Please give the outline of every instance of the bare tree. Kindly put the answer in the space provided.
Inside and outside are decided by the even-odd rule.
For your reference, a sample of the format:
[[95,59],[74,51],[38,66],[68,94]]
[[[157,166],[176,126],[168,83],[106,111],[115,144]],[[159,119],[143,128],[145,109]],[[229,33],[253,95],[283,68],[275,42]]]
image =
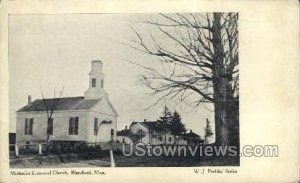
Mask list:
[[56,99],[56,94],[54,90],[54,92],[53,99],[50,100],[45,98],[43,92],[41,88],[41,93],[43,101],[44,106],[45,106],[47,117],[47,131],[46,148],[47,153],[49,150],[50,141],[50,137],[49,130],[50,132],[52,127],[53,129],[53,126],[50,126],[48,125],[51,124],[53,125],[53,118],[52,118],[54,111],[55,111],[58,104],[60,100],[63,93],[64,87],[63,87],[59,94],[59,95]]
[[186,102],[195,107],[203,103],[210,103],[214,104],[216,143],[221,145],[238,144],[238,92],[239,88],[238,79],[238,65],[239,61],[238,42],[238,13],[205,13],[200,14],[160,14],[160,20],[150,20],[144,23],[153,26],[156,30],[156,35],[150,31],[148,35],[145,35],[133,28],[136,38],[132,42],[127,45],[137,50],[153,57],[160,65],[160,69],[154,68],[155,62],[147,65],[133,62],[146,70],[140,79],[142,83],[152,90],[152,95],[158,95],[158,99],[155,104],[164,99],[172,99],[176,97],[182,102]]

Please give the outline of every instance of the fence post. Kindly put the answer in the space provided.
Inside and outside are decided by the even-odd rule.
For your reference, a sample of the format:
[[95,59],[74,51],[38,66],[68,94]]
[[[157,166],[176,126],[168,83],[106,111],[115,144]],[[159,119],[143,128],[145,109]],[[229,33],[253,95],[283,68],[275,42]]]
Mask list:
[[111,148],[110,153],[111,167],[115,167],[115,163],[113,155],[113,150]]
[[19,145],[15,144],[15,156],[18,157],[19,155],[19,151],[18,146]]
[[38,149],[39,155],[42,155],[42,145],[40,144],[38,144]]

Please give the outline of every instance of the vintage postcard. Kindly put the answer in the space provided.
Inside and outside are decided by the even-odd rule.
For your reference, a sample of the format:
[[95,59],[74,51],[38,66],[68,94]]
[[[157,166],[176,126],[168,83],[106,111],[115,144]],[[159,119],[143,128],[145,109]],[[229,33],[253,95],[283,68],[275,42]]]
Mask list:
[[300,181],[299,156],[299,3],[295,1],[146,1],[111,2],[107,1],[74,1],[70,2],[52,1],[1,1],[1,150],[0,182],[143,182],[290,182]]

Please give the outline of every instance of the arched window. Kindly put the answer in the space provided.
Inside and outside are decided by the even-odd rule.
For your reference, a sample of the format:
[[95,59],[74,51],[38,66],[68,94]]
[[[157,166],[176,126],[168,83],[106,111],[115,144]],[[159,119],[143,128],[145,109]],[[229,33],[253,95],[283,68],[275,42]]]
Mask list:
[[102,78],[101,80],[101,88],[105,87],[104,86],[104,82]]

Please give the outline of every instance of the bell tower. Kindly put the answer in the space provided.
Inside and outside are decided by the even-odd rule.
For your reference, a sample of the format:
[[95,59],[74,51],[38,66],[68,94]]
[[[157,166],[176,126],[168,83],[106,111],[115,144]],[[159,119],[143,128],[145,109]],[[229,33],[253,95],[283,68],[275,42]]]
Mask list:
[[104,94],[105,96],[106,92],[104,89],[104,75],[102,72],[103,63],[99,60],[95,60],[91,62],[91,70],[89,74],[89,86],[88,90],[84,93],[84,98],[85,100],[94,99],[100,99]]

